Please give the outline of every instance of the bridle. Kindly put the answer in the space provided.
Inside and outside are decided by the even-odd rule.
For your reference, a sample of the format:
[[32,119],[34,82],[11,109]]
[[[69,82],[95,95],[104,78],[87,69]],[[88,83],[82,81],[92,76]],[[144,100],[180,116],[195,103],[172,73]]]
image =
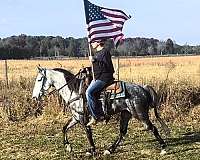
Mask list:
[[[42,81],[42,85],[41,89],[42,95],[49,96],[52,94],[56,92],[58,92],[66,86],[72,83],[75,78],[79,75],[80,75],[81,72],[80,71],[70,79],[65,83],[67,84],[65,84],[61,87],[57,89],[56,88],[50,92],[46,94],[45,95],[46,91],[44,88],[44,85],[47,80],[46,73],[46,69],[43,69],[44,73],[40,72],[42,75],[41,79],[37,81]],[[76,97],[72,99],[71,98],[73,91],[70,92],[69,100],[66,102],[66,107],[65,106],[64,109],[65,112],[65,109],[67,107],[68,108],[70,104],[71,103],[78,100],[83,96],[80,94]]]
[[43,96],[46,91],[44,88],[44,85],[47,80],[46,75],[46,69],[42,70],[45,72],[43,74],[42,71],[40,72],[42,75],[41,79],[37,81],[42,81],[42,86],[40,92],[41,90],[41,92]]
[[[56,88],[51,91],[52,92],[46,93],[47,90],[44,89],[45,82],[47,81],[46,73],[46,69],[43,68],[40,72],[42,75],[41,79],[37,81],[42,81],[43,79],[41,90],[42,94],[43,95],[39,97],[41,97],[45,95],[46,96],[48,96],[52,94],[57,91],[58,92],[66,86],[72,83],[74,79],[75,79],[78,75],[81,80],[81,82],[79,88],[79,92],[78,96],[75,97],[71,99],[71,98],[73,91],[74,90],[70,91],[70,95],[68,99],[68,100],[64,106],[63,111],[65,114],[66,108],[69,108],[71,103],[75,101],[80,100],[80,98],[82,98],[84,99],[83,89],[84,91],[84,85],[88,86],[87,82],[86,81],[88,80],[86,80],[91,71],[90,72],[90,68],[86,68],[88,67],[80,69],[78,73],[74,75],[72,75],[74,76],[65,83],[67,84],[65,84],[61,87],[57,89]],[[84,113],[85,111],[84,112],[78,111],[77,111],[75,107],[74,109],[73,106],[71,109],[80,114],[80,115],[84,115]],[[36,110],[39,109],[39,100],[37,106],[38,106]],[[85,72],[86,76],[82,75],[83,74],[84,74]],[[85,108],[84,106],[84,110],[87,110]],[[53,84],[50,85],[54,86]],[[44,73],[42,72],[43,70],[44,72]]]

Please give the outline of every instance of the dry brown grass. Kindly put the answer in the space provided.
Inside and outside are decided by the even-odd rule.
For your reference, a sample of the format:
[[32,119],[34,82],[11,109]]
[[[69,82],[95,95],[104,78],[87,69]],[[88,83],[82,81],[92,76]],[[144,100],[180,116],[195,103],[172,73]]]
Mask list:
[[[145,83],[150,81],[161,80],[165,80],[167,74],[170,70],[169,78],[175,82],[179,82],[180,80],[184,80],[190,82],[194,84],[199,84],[200,74],[200,56],[185,56],[183,57],[163,57],[141,58],[121,58],[119,68],[120,75],[120,79],[134,82],[139,83]],[[10,80],[15,80],[21,78],[19,77],[31,78],[35,77],[37,73],[36,66],[40,64],[40,65],[45,67],[50,68],[62,67],[75,73],[83,66],[89,66],[89,63],[87,59],[70,59],[66,60],[9,60],[8,63],[9,68],[8,69],[8,75]],[[4,61],[0,61],[0,80],[4,80]],[[116,69],[117,60],[116,57],[113,61]]]
[[[8,75],[10,80],[16,80],[20,78],[20,77],[29,78],[31,78],[30,79],[35,77],[37,73],[37,66],[40,65],[47,68],[64,68],[68,70],[73,72],[77,72],[82,66],[86,66],[85,67],[89,65],[88,60],[80,59],[76,59],[70,60],[70,59],[68,60],[10,60],[6,63],[8,63]],[[0,61],[0,80],[4,79],[4,61]]]
[[151,81],[160,81],[165,80],[168,72],[170,72],[169,75],[169,79],[174,81],[174,83],[177,83],[183,80],[186,81],[190,82],[194,84],[199,84],[200,78],[200,56],[186,56],[184,57],[164,57],[142,58],[133,58],[129,59],[125,58],[120,60],[120,63],[122,67],[120,67],[120,75],[121,79],[131,80],[136,82],[139,83],[143,83]]

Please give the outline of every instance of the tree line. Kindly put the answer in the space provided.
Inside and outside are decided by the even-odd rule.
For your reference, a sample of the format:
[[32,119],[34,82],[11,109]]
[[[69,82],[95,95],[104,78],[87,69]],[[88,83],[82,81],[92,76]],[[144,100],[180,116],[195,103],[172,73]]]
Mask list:
[[[1,39],[0,40],[0,59],[27,59],[39,57],[58,57],[62,56],[75,57],[84,57],[88,55],[88,45],[87,38],[80,38],[76,39],[72,37],[64,38],[60,36],[28,36],[24,34],[17,36],[13,36]],[[127,38],[123,43],[118,46],[118,48],[114,48],[114,46],[111,40],[107,42],[108,47],[112,48],[111,54],[114,56],[135,56],[156,55],[180,54],[200,54],[200,46],[191,46],[186,44],[181,46],[177,44],[169,38],[165,41],[160,41],[156,39],[152,38],[143,38],[138,37],[134,38]]]

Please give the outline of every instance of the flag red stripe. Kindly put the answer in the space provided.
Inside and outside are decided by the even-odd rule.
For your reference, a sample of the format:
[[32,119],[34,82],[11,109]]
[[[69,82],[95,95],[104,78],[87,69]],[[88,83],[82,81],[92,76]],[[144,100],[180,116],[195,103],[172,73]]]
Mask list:
[[108,38],[113,38],[114,39],[116,37],[123,36],[122,32],[121,34],[119,34],[115,36],[108,36],[96,37],[97,38],[90,39],[90,43],[96,41],[101,40],[106,38],[110,39]]
[[96,34],[109,33],[114,32],[121,31],[121,28],[112,28],[114,29],[111,29],[107,30],[109,29],[105,30],[98,30],[93,32],[89,34],[89,38],[90,37]]
[[127,17],[120,15],[113,14],[102,11],[101,11],[106,17],[107,15],[109,19],[109,17],[114,18],[120,18],[126,20],[127,20]]
[[112,26],[114,24],[111,22],[106,22],[104,23],[100,23],[92,25],[89,27],[88,26],[88,31],[92,29],[93,28],[101,27],[106,26]]
[[119,24],[123,25],[125,23],[121,21],[112,21],[113,24]]
[[96,34],[90,37],[91,40],[95,38],[102,37],[110,37],[114,38],[122,34],[121,31],[116,32],[104,33]]
[[125,12],[121,11],[123,10],[113,9],[101,7],[104,9],[116,12],[120,12],[120,13],[125,15],[128,19],[127,20],[129,19],[129,16],[126,15]]

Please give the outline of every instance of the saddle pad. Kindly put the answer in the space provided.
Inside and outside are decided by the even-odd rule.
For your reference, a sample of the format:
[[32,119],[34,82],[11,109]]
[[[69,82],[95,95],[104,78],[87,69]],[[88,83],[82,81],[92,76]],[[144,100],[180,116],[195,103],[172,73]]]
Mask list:
[[121,81],[120,82],[120,86],[121,84],[122,91],[118,93],[111,93],[111,95],[110,99],[115,99],[125,97],[125,82]]

